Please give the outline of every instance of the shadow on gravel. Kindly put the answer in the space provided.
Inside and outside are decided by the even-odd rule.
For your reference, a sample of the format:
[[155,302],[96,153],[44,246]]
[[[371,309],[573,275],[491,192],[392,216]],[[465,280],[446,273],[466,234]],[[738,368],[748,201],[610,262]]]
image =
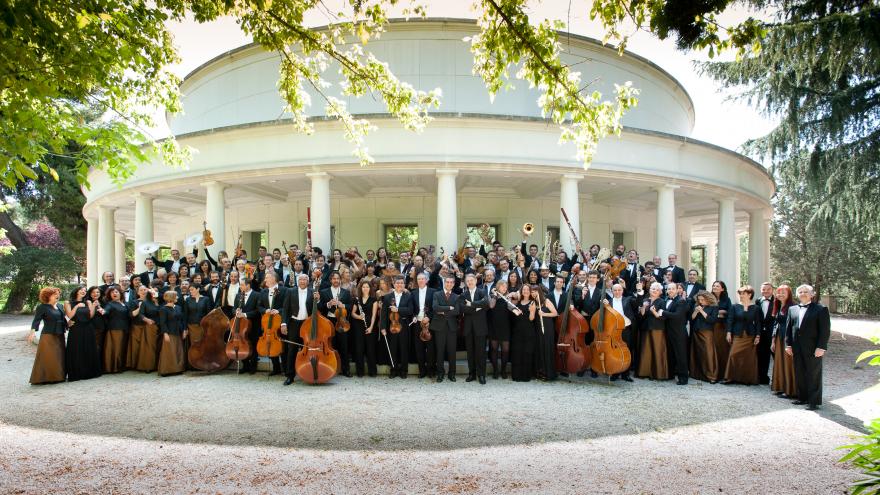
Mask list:
[[[325,450],[439,450],[580,440],[657,431],[802,408],[772,395],[766,386],[723,386],[694,381],[683,387],[670,382],[609,382],[605,379],[575,378],[569,381],[521,383],[489,379],[487,386],[465,382],[461,375],[456,383],[437,384],[426,379],[336,378],[330,385],[313,387],[299,383],[282,387],[283,376],[267,379],[266,374],[238,375],[232,372],[210,375],[194,373],[165,378],[133,371],[92,380],[45,386],[31,386],[27,384],[35,349],[21,340],[21,332],[0,335],[0,396],[4,397],[0,420],[8,424],[82,434],[165,441],[229,445],[257,445]],[[854,431],[864,431],[861,421],[830,402],[865,390],[876,383],[876,369],[852,366],[856,356],[872,345],[865,339],[835,334],[825,366],[825,404],[818,415]]]

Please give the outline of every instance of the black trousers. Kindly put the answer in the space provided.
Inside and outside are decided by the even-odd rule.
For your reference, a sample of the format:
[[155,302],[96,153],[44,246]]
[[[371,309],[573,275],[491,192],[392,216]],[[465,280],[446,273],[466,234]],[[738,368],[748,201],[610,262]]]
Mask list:
[[448,359],[449,363],[448,376],[455,376],[456,372],[456,357],[457,335],[455,331],[448,331],[443,330],[439,331],[432,331],[436,360],[435,358],[436,371],[439,377],[445,373],[444,364],[444,359]]
[[427,373],[433,373],[436,367],[435,362],[436,357],[435,342],[433,337],[427,342],[423,342],[419,336],[421,332],[421,328],[419,324],[410,325],[410,331],[414,344],[416,361],[420,374]]
[[[349,334],[351,330],[348,332],[338,332],[334,334],[332,341],[334,349],[338,352],[340,360],[339,362],[341,374],[346,375],[350,375],[350,363],[349,340]],[[335,324],[335,320],[331,318],[330,321]]]
[[689,375],[688,367],[687,340],[687,331],[683,328],[667,328],[667,344],[672,363],[672,369],[674,374],[681,379],[686,379]]
[[770,348],[772,341],[772,330],[762,330],[760,334],[760,341],[756,348],[757,354],[759,384],[770,384],[769,370],[771,359],[771,353]]
[[407,376],[410,339],[409,327],[402,325],[401,331],[397,334],[393,334],[389,331],[387,332],[388,342],[393,360],[394,366],[393,371],[404,377]]
[[556,379],[556,373],[555,356],[556,346],[555,327],[553,318],[544,318],[543,323],[543,328],[544,332],[542,334],[540,325],[537,330],[538,344],[538,353],[539,371],[548,379]]
[[[286,365],[284,369],[285,375],[289,378],[295,378],[296,374],[295,368],[296,358],[297,355],[302,348],[299,346],[285,343],[286,347]],[[304,342],[300,337],[300,332],[302,321],[291,319],[288,323],[288,333],[285,337],[282,333],[282,338],[301,344]]]
[[815,347],[805,347],[795,343],[792,347],[795,378],[798,389],[799,399],[806,402],[811,406],[822,405],[822,358],[815,358]]
[[485,377],[486,363],[486,359],[487,335],[479,335],[474,331],[465,334],[465,339],[468,362],[468,372],[469,376],[474,376]]

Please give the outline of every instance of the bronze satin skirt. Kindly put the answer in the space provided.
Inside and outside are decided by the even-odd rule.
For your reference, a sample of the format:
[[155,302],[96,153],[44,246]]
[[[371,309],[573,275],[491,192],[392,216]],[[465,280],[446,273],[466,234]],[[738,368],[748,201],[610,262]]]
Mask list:
[[156,370],[157,366],[159,350],[159,340],[160,338],[158,326],[155,324],[145,325],[142,339],[140,343],[135,367],[138,371],[151,372]]
[[726,368],[725,380],[737,383],[749,385],[754,385],[759,384],[757,358],[757,351],[754,341],[755,337],[745,334],[741,336],[733,336],[733,340],[731,346]]
[[730,346],[726,339],[726,329],[723,323],[716,323],[713,328],[713,338],[715,346],[715,352],[718,364],[718,377],[724,377],[726,372],[726,367],[730,351]]
[[47,334],[43,333],[40,337],[30,379],[31,384],[55,383],[65,381],[65,346],[64,335],[52,334]]
[[636,376],[646,378],[644,377],[660,380],[670,379],[665,330],[650,330],[643,333],[640,351],[640,356]]
[[771,391],[784,393],[787,397],[797,398],[798,394],[794,371],[793,357],[785,353],[785,346],[784,337],[778,335],[775,339],[775,344],[773,370],[771,385]]
[[165,376],[173,374],[182,373],[185,368],[185,361],[181,336],[165,334],[161,336],[161,350],[159,355],[158,368],[158,375]]
[[126,363],[126,369],[136,369],[141,346],[144,338],[145,328],[145,324],[132,324],[130,328],[129,336],[127,344]]
[[118,373],[125,370],[126,352],[126,333],[122,330],[114,330],[112,329],[105,332],[105,337],[103,353],[103,368],[105,373]]
[[719,380],[718,367],[718,360],[715,348],[714,337],[714,331],[709,329],[695,331],[691,346],[690,359],[690,373],[692,378],[704,381],[715,382]]

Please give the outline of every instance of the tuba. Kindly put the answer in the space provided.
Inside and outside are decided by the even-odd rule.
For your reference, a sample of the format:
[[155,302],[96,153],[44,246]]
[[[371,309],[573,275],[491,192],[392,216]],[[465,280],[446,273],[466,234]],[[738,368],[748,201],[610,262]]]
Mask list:
[[528,222],[523,225],[521,230],[523,234],[527,237],[531,236],[533,234],[535,227],[533,223],[529,222]]

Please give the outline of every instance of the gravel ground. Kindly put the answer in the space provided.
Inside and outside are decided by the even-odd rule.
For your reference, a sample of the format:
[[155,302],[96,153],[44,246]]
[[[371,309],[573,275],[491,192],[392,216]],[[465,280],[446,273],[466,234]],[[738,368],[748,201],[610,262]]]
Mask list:
[[692,381],[687,387],[643,380],[630,383],[575,378],[570,382],[522,384],[490,379],[487,386],[464,382],[435,384],[425,380],[353,379],[337,378],[326,386],[310,387],[300,383],[283,388],[279,377],[193,374],[165,378],[134,372],[48,387],[27,385],[35,348],[22,340],[29,320],[22,317],[0,317],[0,395],[6,399],[0,409],[0,493],[257,493],[315,491],[334,493],[757,493],[842,493],[859,474],[836,461],[843,454],[835,447],[848,443],[864,422],[880,415],[876,369],[852,366],[856,355],[871,346],[865,337],[880,327],[880,321],[837,319],[825,369],[825,406],[816,414],[771,395],[766,387],[722,386]]

